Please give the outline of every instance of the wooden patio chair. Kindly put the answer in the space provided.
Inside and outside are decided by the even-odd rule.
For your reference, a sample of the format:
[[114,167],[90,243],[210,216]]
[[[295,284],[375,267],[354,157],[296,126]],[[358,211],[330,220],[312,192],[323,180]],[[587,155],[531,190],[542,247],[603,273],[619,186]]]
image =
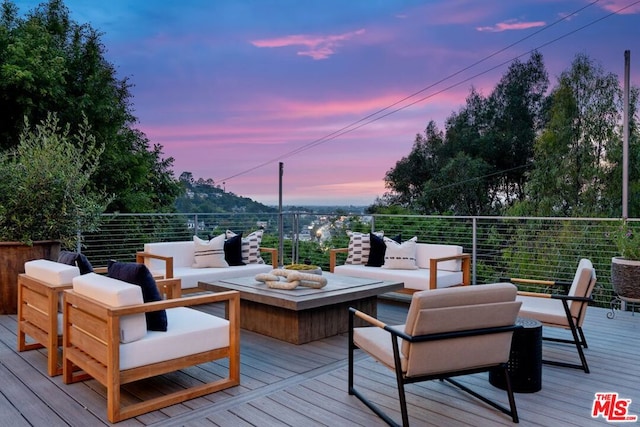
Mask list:
[[[513,331],[519,328],[515,323],[521,303],[515,301],[517,289],[513,284],[497,284],[439,289],[418,292],[413,294],[405,325],[389,326],[371,316],[350,308],[349,335],[348,390],[390,425],[398,425],[375,404],[354,388],[354,349],[360,348],[382,364],[395,372],[403,425],[408,426],[409,420],[404,388],[405,384],[435,379],[444,380],[510,416],[513,422],[518,422],[516,405],[507,370]],[[479,394],[451,378],[456,376],[488,371],[492,369],[502,369],[505,375],[509,409]],[[374,326],[354,328],[354,316]]]
[[[58,362],[58,349],[61,344],[61,335],[62,317],[60,300],[63,291],[72,287],[72,279],[80,274],[79,268],[47,260],[42,259],[25,262],[25,273],[19,275],[17,283],[18,306],[17,311],[17,346],[19,352],[42,348],[47,348],[47,372],[49,376],[55,376],[62,373],[62,369]],[[27,341],[27,337],[32,339]]]
[[[113,423],[237,385],[240,381],[239,293],[235,291],[216,293],[144,303],[140,286],[91,273],[73,278],[73,289],[65,291],[64,304],[63,362],[63,382],[67,384],[92,378],[106,387],[108,420]],[[174,391],[126,405],[121,395],[123,385],[143,379],[161,375],[222,358],[228,358],[228,376],[219,378],[207,374],[202,382],[193,381]],[[165,311],[167,320],[166,331],[147,330],[145,313]],[[228,320],[187,307],[218,302],[225,302]]]
[[[539,320],[544,326],[567,329],[571,332],[571,339],[543,336],[543,340],[571,344],[575,345],[580,359],[580,364],[576,364],[553,360],[542,360],[545,364],[582,369],[586,373],[590,372],[583,349],[588,347],[582,327],[588,305],[592,300],[592,293],[596,283],[596,273],[592,263],[589,259],[580,259],[578,266],[572,282],[563,282],[516,278],[510,278],[511,282],[517,284],[536,284],[550,287],[555,291],[551,293],[529,292],[519,292],[517,298],[522,304],[519,316]],[[563,287],[567,290],[563,293],[554,290],[559,287]]]
[[[19,275],[17,283],[17,347],[19,352],[43,348],[47,349],[47,372],[50,377],[62,374],[62,367],[60,363],[59,348],[62,344],[62,295],[64,290],[72,288],[72,279],[80,274],[80,268],[75,265],[69,265],[58,262],[42,259],[25,262],[25,273]],[[180,279],[170,279],[157,281],[159,292],[167,298],[180,296]],[[92,269],[96,272],[107,273],[106,267]]]

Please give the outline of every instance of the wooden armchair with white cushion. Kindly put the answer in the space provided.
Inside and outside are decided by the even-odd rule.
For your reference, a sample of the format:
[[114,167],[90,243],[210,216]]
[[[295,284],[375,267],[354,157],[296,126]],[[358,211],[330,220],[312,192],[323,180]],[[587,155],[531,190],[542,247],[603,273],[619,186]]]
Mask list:
[[[63,361],[63,380],[67,384],[93,377],[107,389],[107,416],[110,422],[116,422],[207,394],[238,385],[240,381],[239,330],[239,293],[232,291],[144,303],[141,287],[108,277],[90,274],[73,278],[73,289],[65,291],[64,308]],[[139,380],[157,376],[222,358],[228,358],[228,376],[199,382],[125,406],[121,394],[123,385]],[[228,320],[199,311],[189,307],[223,301],[227,306]],[[166,312],[166,331],[148,330],[145,314]]]
[[62,368],[58,363],[59,358],[58,349],[61,344],[62,321],[61,302],[61,295],[64,290],[72,287],[72,279],[81,274],[78,267],[43,259],[30,261],[25,263],[25,273],[19,275],[17,283],[18,306],[17,313],[17,346],[19,352],[41,348],[46,348],[48,361],[47,366],[48,375],[53,376],[62,374]]
[[[517,288],[510,283],[458,287],[421,291],[413,294],[405,325],[390,326],[364,313],[350,308],[348,389],[349,393],[357,397],[390,425],[397,425],[382,409],[354,387],[354,349],[360,348],[384,366],[395,372],[403,425],[407,426],[409,421],[404,384],[436,379],[444,380],[510,416],[513,422],[518,422],[516,406],[507,370],[513,331],[521,327],[515,324],[521,303],[515,301]],[[492,369],[500,369],[504,372],[510,410],[455,381],[451,377],[487,371]],[[354,316],[374,326],[354,328]],[[465,400],[460,400],[458,404],[467,404]]]
[[[64,290],[72,288],[72,279],[88,271],[107,274],[107,267],[94,268],[85,260],[84,269],[82,264],[73,262],[69,265],[61,262],[62,252],[58,262],[44,259],[33,260],[25,263],[25,273],[19,275],[17,283],[18,306],[17,315],[17,346],[19,352],[42,348],[47,348],[47,371],[50,376],[60,375],[63,367],[59,364],[60,356],[58,350],[62,343],[62,298]],[[172,298],[179,297],[181,292],[181,284],[180,279],[163,279],[156,282],[159,294],[165,298]]]

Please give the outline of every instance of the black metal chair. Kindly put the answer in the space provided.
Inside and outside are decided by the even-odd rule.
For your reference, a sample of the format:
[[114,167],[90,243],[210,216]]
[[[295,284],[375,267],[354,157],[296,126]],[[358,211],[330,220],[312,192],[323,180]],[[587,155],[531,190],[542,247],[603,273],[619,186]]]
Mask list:
[[554,360],[542,360],[546,364],[581,369],[586,373],[590,372],[583,349],[588,347],[582,327],[588,305],[592,300],[592,293],[596,283],[596,274],[591,261],[587,259],[580,259],[573,281],[569,283],[514,278],[510,279],[513,283],[540,284],[553,287],[562,286],[568,288],[565,293],[555,292],[551,293],[519,292],[517,298],[522,304],[519,316],[539,320],[545,327],[553,327],[566,329],[571,331],[571,339],[543,336],[543,340],[564,343],[574,344],[577,350],[581,364],[570,363]]
[[[521,305],[515,301],[517,289],[513,284],[502,283],[487,285],[447,288],[417,292],[413,294],[405,325],[389,326],[366,314],[351,308],[349,320],[349,350],[348,393],[354,395],[390,425],[398,425],[392,419],[354,387],[354,349],[360,348],[382,364],[395,372],[403,425],[408,426],[409,420],[404,388],[405,384],[435,379],[444,380],[510,416],[515,424],[519,421],[514,397],[507,370],[513,331],[521,326],[514,325]],[[496,368],[504,370],[509,404],[507,408],[479,394],[451,378],[457,376],[488,371]],[[361,319],[375,327],[354,327],[354,317]]]

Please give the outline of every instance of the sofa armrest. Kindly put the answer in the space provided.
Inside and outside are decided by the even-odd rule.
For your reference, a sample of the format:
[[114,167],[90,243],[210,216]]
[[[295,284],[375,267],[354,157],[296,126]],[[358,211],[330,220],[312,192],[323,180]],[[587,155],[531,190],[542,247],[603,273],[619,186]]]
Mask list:
[[274,248],[260,247],[260,252],[267,252],[271,254],[271,264],[274,269],[278,267],[278,249]]
[[151,259],[157,259],[165,262],[165,275],[161,278],[167,279],[171,279],[175,276],[173,274],[174,270],[173,261],[173,257],[159,255],[147,252],[136,252],[136,262],[144,264],[146,259],[150,258]]
[[438,258],[434,258],[430,259],[430,276],[429,289],[437,289],[437,266],[439,262],[454,260],[461,260],[461,270],[463,274],[463,279],[461,285],[468,286],[471,282],[470,268],[471,262],[471,258],[470,254],[466,253],[455,255]]
[[108,272],[108,267],[104,266],[106,267],[93,267],[94,273],[99,274],[107,274]]
[[226,291],[224,292],[210,293],[174,299],[170,299],[128,306],[116,307],[108,307],[108,312],[115,316],[123,316],[132,314],[143,313],[178,307],[187,307],[199,305],[223,302],[235,304],[236,300],[239,308],[239,291]]
[[348,248],[336,248],[334,249],[330,249],[330,272],[333,273],[336,265],[336,255],[339,253],[348,253]]
[[156,284],[158,289],[160,293],[164,299],[169,299],[180,298],[182,295],[182,287],[181,289],[182,280],[179,278],[173,278],[169,279],[160,279],[156,280]]

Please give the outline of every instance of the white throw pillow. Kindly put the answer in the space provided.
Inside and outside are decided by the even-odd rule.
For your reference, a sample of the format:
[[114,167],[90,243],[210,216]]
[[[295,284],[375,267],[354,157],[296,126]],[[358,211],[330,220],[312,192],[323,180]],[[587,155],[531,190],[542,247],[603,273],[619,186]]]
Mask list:
[[390,269],[417,269],[416,258],[417,237],[415,235],[414,237],[399,244],[390,238],[384,237],[384,241],[386,246],[383,268]]
[[209,241],[203,240],[196,236],[193,237],[195,247],[194,254],[194,260],[193,267],[196,268],[217,267],[221,268],[229,266],[225,259],[224,250],[225,234],[220,234]]
[[[242,238],[242,261],[246,264],[265,264],[260,254],[260,246],[264,230],[259,229]],[[236,233],[228,229],[225,234],[227,239],[236,236]]]
[[[345,264],[363,265],[367,264],[370,251],[370,236],[369,232],[364,233],[347,230],[346,232],[350,239],[349,241],[347,258]],[[383,237],[384,232],[382,231],[373,233],[381,237]]]

